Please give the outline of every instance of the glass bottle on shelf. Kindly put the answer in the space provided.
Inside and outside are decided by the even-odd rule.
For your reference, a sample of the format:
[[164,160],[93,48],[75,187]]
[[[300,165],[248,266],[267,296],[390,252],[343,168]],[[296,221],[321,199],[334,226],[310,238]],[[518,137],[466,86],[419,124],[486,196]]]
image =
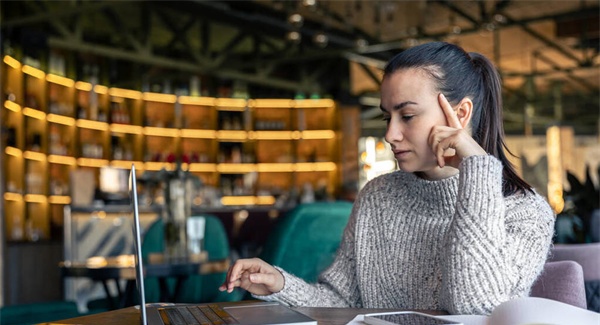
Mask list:
[[12,219],[12,224],[11,239],[17,241],[22,240],[24,235],[23,226],[21,218],[19,215],[14,215]]
[[29,150],[36,152],[40,152],[41,151],[42,135],[39,133],[33,133],[30,138],[30,142],[28,147],[28,151]]

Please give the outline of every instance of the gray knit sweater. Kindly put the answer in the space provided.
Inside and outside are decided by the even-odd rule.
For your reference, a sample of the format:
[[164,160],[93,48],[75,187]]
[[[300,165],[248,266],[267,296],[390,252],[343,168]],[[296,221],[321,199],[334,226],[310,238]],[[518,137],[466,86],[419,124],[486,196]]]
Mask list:
[[550,248],[553,232],[554,214],[543,197],[530,193],[502,197],[502,164],[492,156],[473,156],[465,159],[459,167],[459,174],[443,180],[430,181],[419,178],[414,174],[398,171],[378,177],[367,184],[358,196],[336,257],[332,265],[320,275],[317,283],[310,284],[280,269],[285,279],[285,286],[280,292],[256,298],[279,301],[290,306],[349,307],[443,310],[458,314],[488,314],[499,304],[512,298],[527,296],[534,281],[541,271]]

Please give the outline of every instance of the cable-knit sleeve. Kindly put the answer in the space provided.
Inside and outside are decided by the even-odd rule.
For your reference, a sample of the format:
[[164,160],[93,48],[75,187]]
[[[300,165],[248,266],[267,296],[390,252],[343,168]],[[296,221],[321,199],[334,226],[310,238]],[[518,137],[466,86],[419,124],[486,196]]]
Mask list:
[[265,296],[253,295],[253,297],[263,300],[277,301],[290,306],[321,307],[361,307],[360,297],[356,275],[356,262],[354,248],[356,222],[356,218],[358,214],[360,195],[353,207],[349,221],[345,228],[340,246],[333,263],[319,275],[318,283],[310,284],[278,267],[274,266],[284,275],[284,288],[279,292]]
[[465,159],[459,167],[460,171],[458,194],[455,215],[447,235],[447,255],[442,261],[442,278],[441,305],[451,313],[462,314],[489,314],[499,304],[510,299],[528,295],[532,285],[542,269],[550,247],[553,232],[554,214],[544,198],[534,193],[520,193],[507,197],[502,195],[502,163],[492,156],[474,156]]

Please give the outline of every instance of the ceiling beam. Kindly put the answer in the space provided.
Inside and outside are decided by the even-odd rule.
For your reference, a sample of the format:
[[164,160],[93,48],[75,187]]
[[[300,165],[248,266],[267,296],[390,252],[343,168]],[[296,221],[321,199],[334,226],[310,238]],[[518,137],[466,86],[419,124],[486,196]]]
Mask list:
[[303,91],[308,92],[310,89],[301,83],[293,81],[272,77],[267,77],[257,74],[252,74],[226,69],[219,69],[213,70],[203,67],[197,63],[163,57],[146,53],[142,53],[120,49],[104,45],[89,43],[79,40],[74,40],[52,37],[48,39],[49,45],[53,47],[76,51],[85,52],[107,57],[135,62],[144,64],[160,66],[194,73],[203,73],[213,75],[220,78],[237,79],[277,89],[283,89],[295,91]]
[[4,21],[0,23],[1,28],[17,27],[39,23],[48,22],[53,19],[69,17],[76,15],[82,15],[97,12],[102,9],[108,7],[120,6],[127,3],[125,2],[108,1],[106,2],[76,2],[77,5],[75,5],[70,8],[62,8],[59,10],[46,10],[22,17],[12,18],[14,17],[4,17]]
[[528,24],[514,19],[506,14],[502,14],[506,17],[508,23],[519,25],[522,30],[523,30],[536,39],[543,43],[547,46],[557,51],[570,60],[575,61],[578,65],[582,65],[584,63],[580,59],[576,57],[573,53],[562,47],[562,46],[546,37],[545,36],[529,27]]
[[534,58],[542,61],[549,65],[554,71],[564,72],[566,74],[567,78],[577,83],[585,88],[590,91],[598,91],[598,87],[596,87],[588,82],[584,79],[574,75],[572,70],[566,70],[540,52],[535,50],[534,54]]

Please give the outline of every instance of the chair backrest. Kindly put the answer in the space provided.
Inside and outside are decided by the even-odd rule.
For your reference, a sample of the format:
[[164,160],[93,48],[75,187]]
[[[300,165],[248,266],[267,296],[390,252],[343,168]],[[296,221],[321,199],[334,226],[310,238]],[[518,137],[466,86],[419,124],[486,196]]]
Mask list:
[[557,261],[555,262],[547,262],[544,267],[542,274],[538,278],[531,289],[530,296],[550,299],[558,301],[582,308],[586,309],[587,307],[582,266],[573,261]]
[[593,311],[600,312],[600,243],[585,243],[583,244],[557,244],[553,246],[551,256],[549,257],[549,261],[571,260],[576,262],[582,266],[585,285],[587,304],[587,308]]
[[[190,276],[182,286],[179,297],[176,298],[178,302],[194,303],[195,302],[209,302],[226,300],[231,298],[225,296],[221,297],[218,288],[224,280],[226,272],[213,274]],[[201,215],[193,216],[190,218],[205,217],[205,228],[204,245],[203,250],[207,251],[209,260],[216,260],[229,258],[230,252],[230,247],[226,231],[220,219],[213,215]],[[163,240],[164,236],[162,219],[158,219],[154,224],[150,226],[144,237],[142,245],[142,250],[144,257],[150,253],[162,252],[164,245]],[[151,281],[146,281],[146,295],[148,301],[155,302],[158,298],[158,283],[152,279],[148,279]],[[174,284],[173,281],[168,281],[172,292]]]
[[555,244],[552,248],[551,254],[549,257],[549,261],[554,261],[571,260],[576,262],[582,266],[584,275],[584,280],[587,281],[600,280],[600,243],[586,243],[584,244]]
[[314,282],[322,271],[331,264],[340,243],[343,231],[348,221],[352,207],[351,202],[338,201],[334,202],[319,202],[307,204],[301,204],[280,218],[275,225],[268,238],[259,257],[271,264],[281,267],[287,271],[309,282]]

